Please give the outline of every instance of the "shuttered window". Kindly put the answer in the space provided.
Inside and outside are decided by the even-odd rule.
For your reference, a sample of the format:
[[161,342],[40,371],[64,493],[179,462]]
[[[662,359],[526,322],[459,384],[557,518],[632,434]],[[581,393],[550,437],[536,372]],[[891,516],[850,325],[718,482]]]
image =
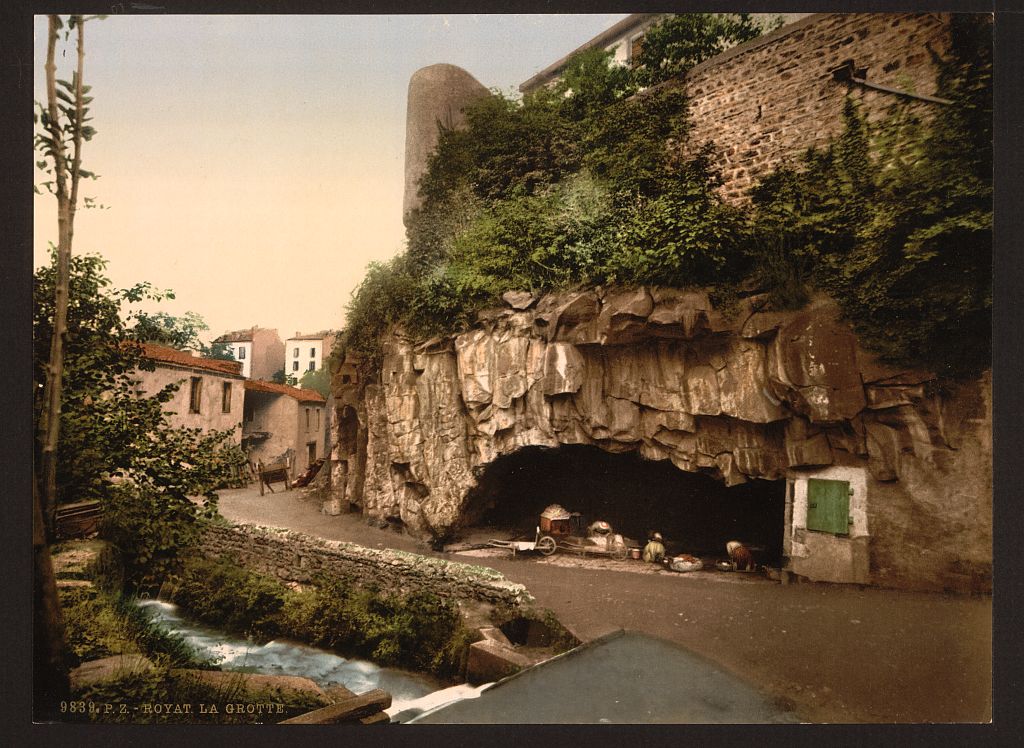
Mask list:
[[841,535],[849,535],[849,483],[845,481],[818,479],[808,479],[808,490],[807,529]]
[[202,377],[191,377],[190,390],[190,412],[198,414],[200,412],[202,385]]
[[639,67],[639,63],[638,58],[642,50],[643,44],[643,35],[640,35],[629,41],[629,60],[630,68],[633,69]]

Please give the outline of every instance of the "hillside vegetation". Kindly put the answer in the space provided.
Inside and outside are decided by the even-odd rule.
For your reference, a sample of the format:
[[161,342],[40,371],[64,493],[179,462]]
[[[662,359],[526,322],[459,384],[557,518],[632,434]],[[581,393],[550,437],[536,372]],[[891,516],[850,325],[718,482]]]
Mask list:
[[609,53],[593,49],[572,58],[559,85],[516,100],[498,92],[468,108],[466,129],[443,131],[419,190],[424,202],[408,222],[407,249],[387,263],[371,265],[348,307],[348,325],[340,347],[361,356],[370,378],[380,366],[380,338],[395,324],[417,337],[458,332],[471,323],[476,312],[510,290],[548,291],[610,284],[708,287],[716,303],[727,304],[741,286],[768,294],[768,309],[798,309],[817,288],[837,299],[867,345],[893,364],[929,367],[941,375],[966,376],[987,366],[990,345],[991,271],[991,27],[971,16],[954,16],[952,54],[936,61],[940,95],[955,101],[935,118],[915,117],[911,107],[870,127],[852,98],[845,104],[843,133],[827,148],[809,153],[755,185],[750,203],[740,207],[722,202],[712,143],[689,143],[687,100],[679,79],[692,64],[761,32],[749,19],[732,15],[730,23],[689,21],[654,29],[663,62],[647,59],[639,72],[611,65]]

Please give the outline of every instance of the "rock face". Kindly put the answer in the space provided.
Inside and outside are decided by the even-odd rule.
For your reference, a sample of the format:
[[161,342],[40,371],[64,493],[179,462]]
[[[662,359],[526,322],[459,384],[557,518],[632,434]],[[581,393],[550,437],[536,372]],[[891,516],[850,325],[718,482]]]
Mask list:
[[[732,486],[752,479],[781,480],[833,466],[865,469],[869,494],[887,498],[868,503],[867,523],[871,528],[871,581],[898,586],[948,586],[948,573],[984,576],[991,564],[991,498],[990,385],[987,379],[947,392],[935,391],[933,375],[923,372],[885,370],[863,352],[833,303],[824,298],[798,313],[762,313],[752,298],[727,321],[701,292],[639,287],[634,290],[594,290],[545,296],[536,300],[525,294],[505,294],[505,308],[483,312],[476,327],[451,339],[416,346],[397,334],[388,340],[380,382],[366,386],[361,401],[343,387],[336,396],[358,414],[358,426],[336,436],[337,460],[348,466],[335,490],[368,516],[400,520],[415,534],[443,537],[465,519],[467,496],[481,467],[526,446],[592,445],[611,452],[635,451],[646,460],[668,460],[681,470],[706,472]],[[929,571],[905,554],[922,527],[930,540],[919,545]]]

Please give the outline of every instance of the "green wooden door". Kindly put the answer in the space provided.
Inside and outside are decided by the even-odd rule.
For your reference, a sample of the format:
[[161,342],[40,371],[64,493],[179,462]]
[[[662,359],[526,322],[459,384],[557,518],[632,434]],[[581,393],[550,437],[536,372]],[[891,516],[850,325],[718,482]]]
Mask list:
[[807,529],[841,535],[849,535],[849,483],[845,481],[818,479],[808,479],[808,496]]

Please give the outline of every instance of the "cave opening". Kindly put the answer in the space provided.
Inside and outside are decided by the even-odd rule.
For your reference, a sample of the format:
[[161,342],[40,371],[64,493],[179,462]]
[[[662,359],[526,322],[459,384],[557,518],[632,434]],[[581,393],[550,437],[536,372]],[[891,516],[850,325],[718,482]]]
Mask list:
[[667,552],[724,558],[726,542],[738,539],[753,550],[760,563],[776,565],[782,560],[786,481],[751,480],[731,488],[708,474],[683,471],[668,461],[645,461],[634,453],[610,453],[593,446],[567,445],[554,448],[529,446],[499,458],[483,468],[467,498],[464,528],[491,528],[532,540],[540,513],[550,504],[559,504],[570,512],[579,512],[584,526],[599,519],[609,522],[617,532],[643,546],[650,532],[657,531],[664,535]]

